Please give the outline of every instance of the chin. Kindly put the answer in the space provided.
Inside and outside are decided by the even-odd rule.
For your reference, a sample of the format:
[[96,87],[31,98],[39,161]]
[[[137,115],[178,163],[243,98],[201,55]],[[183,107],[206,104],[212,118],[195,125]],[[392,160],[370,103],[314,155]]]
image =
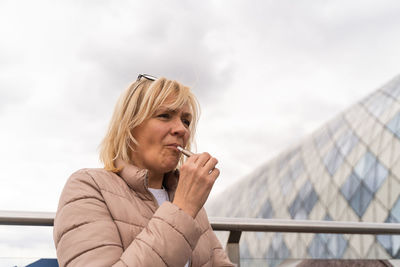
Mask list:
[[169,172],[175,170],[178,164],[179,160],[174,160],[170,162],[169,162],[164,165],[165,172]]

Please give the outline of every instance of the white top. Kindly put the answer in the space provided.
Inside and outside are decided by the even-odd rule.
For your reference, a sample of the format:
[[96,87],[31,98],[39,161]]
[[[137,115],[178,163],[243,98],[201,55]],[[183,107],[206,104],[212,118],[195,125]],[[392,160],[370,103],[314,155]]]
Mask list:
[[[161,206],[165,201],[169,201],[169,197],[167,192],[164,187],[161,189],[148,188],[149,190],[153,195],[157,201],[159,206]],[[185,265],[185,267],[188,267],[189,265],[190,259]]]
[[169,197],[167,192],[164,187],[161,189],[148,188],[149,190],[153,195],[157,201],[159,206],[161,206],[165,201],[169,201]]

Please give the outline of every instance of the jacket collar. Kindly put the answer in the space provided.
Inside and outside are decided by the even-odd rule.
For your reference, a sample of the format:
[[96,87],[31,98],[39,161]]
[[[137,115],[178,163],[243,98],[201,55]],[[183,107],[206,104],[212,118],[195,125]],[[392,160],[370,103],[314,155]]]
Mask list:
[[[141,169],[121,159],[117,159],[115,162],[116,168],[121,169],[118,173],[119,176],[123,178],[130,188],[134,190],[142,198],[152,200],[152,196],[148,189],[148,169]],[[179,170],[175,170],[164,175],[163,185],[167,190],[169,194],[170,200],[172,201],[178,182],[179,178]]]

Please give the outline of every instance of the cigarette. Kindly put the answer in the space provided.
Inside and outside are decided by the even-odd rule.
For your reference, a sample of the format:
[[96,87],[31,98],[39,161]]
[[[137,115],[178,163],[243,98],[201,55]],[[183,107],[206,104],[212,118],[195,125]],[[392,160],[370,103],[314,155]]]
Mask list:
[[185,156],[189,157],[193,155],[195,154],[190,151],[183,148],[179,146],[177,146],[177,149],[182,152]]

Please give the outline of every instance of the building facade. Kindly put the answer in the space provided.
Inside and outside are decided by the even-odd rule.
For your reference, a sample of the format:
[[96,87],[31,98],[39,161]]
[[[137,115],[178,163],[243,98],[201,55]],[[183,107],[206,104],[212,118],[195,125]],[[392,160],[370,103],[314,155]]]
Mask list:
[[[210,216],[322,220],[400,223],[400,75],[381,88],[340,114],[295,146],[284,152],[229,188],[206,207]],[[376,236],[360,235],[253,233],[245,233],[240,241],[241,259],[329,258],[400,258],[400,236],[380,235]],[[278,261],[270,261],[270,266],[275,266]]]

